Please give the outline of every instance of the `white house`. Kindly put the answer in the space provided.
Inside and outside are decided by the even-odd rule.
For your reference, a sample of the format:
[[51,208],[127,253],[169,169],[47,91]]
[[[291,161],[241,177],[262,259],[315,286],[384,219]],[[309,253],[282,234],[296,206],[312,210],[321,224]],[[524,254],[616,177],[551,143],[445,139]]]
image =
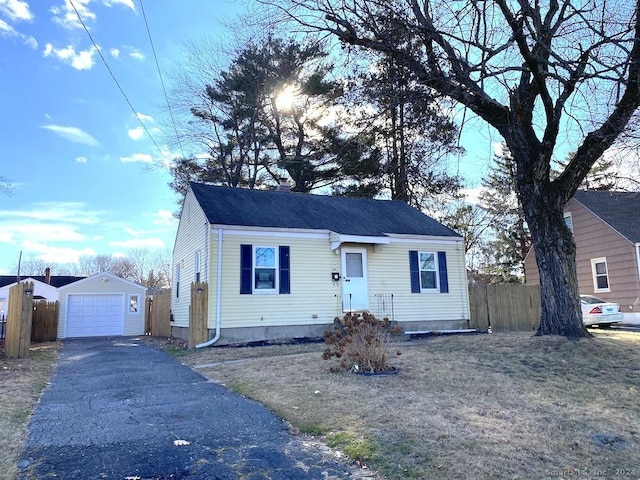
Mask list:
[[103,272],[66,285],[59,289],[59,302],[58,338],[105,336],[131,336],[144,334],[146,287],[134,283],[109,273]]
[[184,201],[173,252],[174,276],[172,292],[173,334],[185,337],[189,330],[190,284],[195,281],[208,281],[208,324],[211,340],[230,343],[282,338],[317,337],[333,325],[333,319],[349,311],[369,311],[380,318],[387,317],[397,322],[407,331],[459,330],[468,328],[469,308],[463,239],[459,234],[402,202],[325,196],[278,191],[237,189],[192,183]]

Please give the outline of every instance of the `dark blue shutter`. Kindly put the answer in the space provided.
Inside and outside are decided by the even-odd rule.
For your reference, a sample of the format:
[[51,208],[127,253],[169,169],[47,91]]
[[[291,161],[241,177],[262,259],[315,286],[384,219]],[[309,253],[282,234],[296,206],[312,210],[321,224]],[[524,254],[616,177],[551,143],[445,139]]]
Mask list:
[[439,279],[440,287],[440,293],[449,293],[448,282],[448,278],[446,258],[446,252],[438,252]]
[[421,293],[420,281],[420,277],[418,255],[418,251],[409,251],[410,268],[411,290],[412,293]]
[[279,246],[279,294],[290,294],[290,246]]
[[240,277],[240,294],[252,294],[252,264],[253,250],[252,245],[242,244],[240,247],[240,270],[241,268]]

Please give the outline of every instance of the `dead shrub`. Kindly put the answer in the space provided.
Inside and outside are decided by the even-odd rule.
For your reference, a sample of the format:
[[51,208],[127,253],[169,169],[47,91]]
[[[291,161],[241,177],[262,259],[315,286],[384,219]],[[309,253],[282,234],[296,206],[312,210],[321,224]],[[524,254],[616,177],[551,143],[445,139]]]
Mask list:
[[388,360],[391,336],[403,332],[402,328],[385,318],[381,321],[376,319],[374,315],[364,311],[364,313],[347,313],[341,320],[338,316],[334,320],[334,330],[324,332],[325,343],[329,345],[323,353],[323,359],[328,360],[334,357],[339,360],[339,366],[333,366],[329,369],[333,372],[348,370],[354,372],[367,372],[371,373],[382,372],[389,370]]

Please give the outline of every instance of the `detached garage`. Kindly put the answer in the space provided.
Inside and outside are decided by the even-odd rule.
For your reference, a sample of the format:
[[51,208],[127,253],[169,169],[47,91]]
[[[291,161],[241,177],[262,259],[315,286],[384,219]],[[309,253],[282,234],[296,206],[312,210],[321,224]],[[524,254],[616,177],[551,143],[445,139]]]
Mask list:
[[144,308],[147,288],[108,273],[100,273],[59,288],[60,307],[59,311],[58,338],[140,335],[144,334]]

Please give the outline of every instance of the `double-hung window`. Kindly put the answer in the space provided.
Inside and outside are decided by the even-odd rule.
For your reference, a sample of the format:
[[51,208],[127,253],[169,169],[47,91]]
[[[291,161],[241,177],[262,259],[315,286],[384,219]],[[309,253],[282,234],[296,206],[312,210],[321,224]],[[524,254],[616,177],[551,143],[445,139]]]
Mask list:
[[253,284],[254,292],[275,292],[277,288],[277,264],[276,247],[254,246],[253,255]]
[[449,291],[446,252],[432,252],[411,250],[409,252],[411,291],[413,293],[425,293],[429,292],[440,293],[448,293]]
[[438,291],[438,277],[437,258],[435,252],[418,252],[420,275],[420,285],[422,291]]
[[592,275],[593,276],[594,292],[610,292],[610,287],[606,257],[597,258],[591,259]]
[[275,246],[242,244],[240,248],[240,294],[290,294],[290,246]]

